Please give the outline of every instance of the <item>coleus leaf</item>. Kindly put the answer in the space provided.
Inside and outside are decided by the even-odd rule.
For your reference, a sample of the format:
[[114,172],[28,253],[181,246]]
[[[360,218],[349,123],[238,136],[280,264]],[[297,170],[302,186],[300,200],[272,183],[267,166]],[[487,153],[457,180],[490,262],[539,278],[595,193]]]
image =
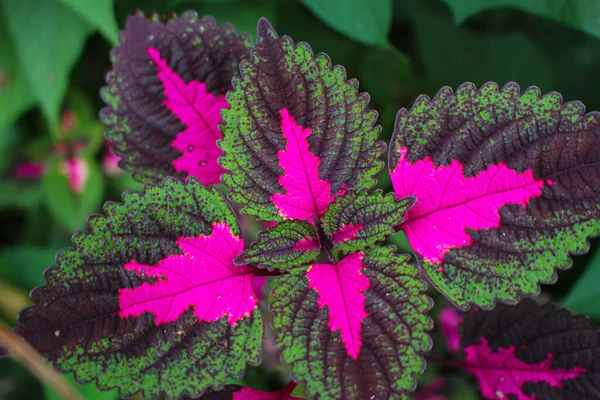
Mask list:
[[296,386],[296,382],[291,382],[280,390],[275,392],[268,392],[239,385],[226,385],[221,391],[210,391],[204,394],[200,399],[203,400],[300,400],[300,398],[292,397],[291,394]]
[[394,254],[394,247],[376,247],[360,252],[352,253],[335,264],[314,264],[309,267],[292,269],[277,281],[271,308],[274,315],[273,325],[278,331],[273,343],[282,349],[282,361],[291,364],[294,378],[307,382],[308,394],[318,393],[322,398],[356,399],[383,398],[406,398],[406,393],[414,388],[413,374],[422,372],[424,364],[421,354],[432,346],[426,331],[431,328],[431,320],[424,314],[430,309],[431,301],[423,292],[425,285],[417,278],[418,269],[408,264],[408,256]]
[[389,163],[393,186],[399,199],[413,194],[420,200],[408,213],[402,227],[430,281],[459,307],[466,308],[471,304],[490,309],[496,301],[515,302],[521,293],[532,294],[539,292],[539,283],[553,283],[556,279],[555,268],[564,269],[571,265],[570,253],[582,253],[588,250],[587,237],[600,234],[600,113],[584,114],[584,106],[580,102],[563,103],[560,94],[553,92],[541,97],[538,88],[530,88],[521,94],[518,85],[510,83],[500,90],[495,83],[486,83],[478,91],[472,83],[461,85],[455,95],[449,87],[441,89],[433,100],[421,96],[411,110],[401,109],[398,114],[391,146]]
[[279,37],[267,20],[262,18],[258,26],[258,44],[254,46],[249,57],[240,64],[241,75],[233,80],[234,89],[227,94],[228,109],[222,110],[224,139],[219,142],[225,154],[219,161],[229,172],[223,176],[223,182],[231,188],[228,196],[242,205],[242,212],[270,221],[289,219],[312,220],[315,216],[320,218],[334,198],[348,190],[372,187],[375,182],[373,175],[380,171],[382,164],[378,159],[386,145],[376,140],[381,128],[376,124],[377,112],[365,109],[370,96],[357,92],[358,82],[354,80],[347,81],[343,67],[332,67],[328,56],[321,54],[315,57],[309,45],[305,43],[294,44],[288,36]]
[[173,178],[164,179],[163,186],[145,185],[143,194],[125,192],[123,204],[106,203],[104,216],[93,216],[88,219],[89,232],[74,235],[74,248],[61,251],[57,256],[58,265],[45,272],[46,285],[35,289],[31,296],[35,306],[24,309],[19,316],[20,326],[15,330],[63,372],[74,372],[76,380],[83,383],[95,380],[101,390],[119,387],[120,395],[128,397],[141,390],[146,398],[155,399],[162,393],[168,398],[177,398],[184,394],[197,397],[207,388],[219,388],[230,378],[238,379],[244,374],[246,362],[256,364],[260,360],[263,331],[262,319],[251,283],[252,277],[258,270],[248,266],[236,267],[232,261],[244,248],[236,218],[223,197],[216,189],[204,186],[193,176],[185,184]]
[[101,118],[108,126],[106,137],[115,143],[112,149],[122,159],[118,166],[133,173],[137,180],[158,182],[165,176],[185,177],[196,176],[204,184],[218,183],[223,170],[216,161],[222,153],[215,143],[222,135],[217,126],[221,123],[220,111],[226,104],[224,93],[231,88],[231,79],[236,74],[240,60],[247,55],[252,40],[248,34],[238,35],[230,23],[218,27],[213,17],[199,18],[195,12],[188,11],[177,17],[166,17],[161,20],[155,14],[148,19],[140,12],[131,15],[120,37],[120,44],[111,51],[113,70],[107,76],[108,86],[102,89],[102,96],[107,105],[101,112]]
[[395,227],[401,224],[407,211],[415,205],[416,197],[409,197],[396,201],[394,193],[384,194],[381,190],[370,194],[366,191],[346,193],[344,196],[338,196],[325,213],[322,220],[323,230],[331,240],[334,249],[349,252],[361,250],[383,240],[387,237],[395,233]]
[[492,312],[473,311],[466,315],[462,329],[461,342],[463,349],[464,360],[459,365],[476,376],[483,398],[490,399],[510,398],[518,400],[555,399],[583,400],[600,397],[600,366],[598,359],[600,352],[600,331],[593,328],[589,319],[583,316],[573,315],[565,309],[559,309],[551,304],[539,305],[529,298],[515,306],[499,305]]
[[268,268],[285,269],[296,266],[305,265],[314,260],[320,253],[321,249],[317,232],[314,226],[308,222],[297,220],[291,220],[282,222],[264,232],[259,233],[257,237],[257,241],[252,244],[248,250],[237,256],[234,262],[239,265],[251,263],[259,264],[263,268]]

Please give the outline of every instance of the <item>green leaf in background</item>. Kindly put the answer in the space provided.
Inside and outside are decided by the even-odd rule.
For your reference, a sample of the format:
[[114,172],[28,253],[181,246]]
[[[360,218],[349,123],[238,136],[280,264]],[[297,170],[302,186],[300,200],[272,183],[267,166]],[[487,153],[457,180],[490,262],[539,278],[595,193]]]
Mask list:
[[[72,374],[64,375],[70,383],[74,386],[81,395],[84,400],[118,400],[119,398],[117,389],[115,389],[108,391],[100,391],[93,382],[83,385],[77,384],[74,380]],[[44,387],[45,397],[46,400],[63,400],[63,397],[58,394],[47,386]]]
[[274,23],[277,4],[274,0],[258,0],[241,2],[236,0],[171,0],[169,9],[179,13],[191,9],[198,12],[199,15],[211,15],[215,17],[219,25],[226,23],[232,23],[238,33],[248,32],[255,39],[256,37],[256,26],[257,22],[261,17],[265,17]]
[[470,81],[478,85],[491,81],[497,81],[501,86],[510,81],[514,81],[524,88],[533,85],[541,87],[544,91],[553,89],[554,79],[548,57],[522,32],[501,34],[480,32],[464,27],[458,29],[447,15],[445,10],[437,4],[412,0],[402,3],[398,10],[399,16],[409,18],[414,25],[416,40],[422,62],[427,73],[430,86],[433,93],[443,86],[457,86],[466,81]]
[[[2,9],[0,7],[0,114],[0,132],[6,128],[18,117],[26,110],[34,105],[35,101],[25,77],[23,71],[20,67],[12,41],[4,18]],[[6,138],[1,137],[0,149]]]
[[13,180],[0,180],[0,209],[16,208],[25,209],[33,206],[37,204],[41,201],[42,194],[39,185],[33,183]]
[[46,0],[42,1],[28,0],[3,0],[2,5],[4,15],[10,16],[6,21],[15,45],[22,70],[29,83],[32,92],[41,106],[42,110],[50,125],[50,131],[56,134],[58,131],[60,107],[67,88],[70,71],[80,54],[87,35],[90,31],[88,24],[77,15],[57,0]]
[[483,11],[495,8],[506,7],[514,8],[529,12],[553,20],[560,22],[568,26],[581,30],[600,39],[600,3],[598,0],[488,0],[441,0],[446,3],[453,12],[456,23],[460,24],[470,17]]
[[[305,7],[297,2],[284,2],[278,7],[277,14],[276,27],[284,34],[294,38],[298,42],[306,42],[310,44],[315,53],[323,52],[329,55],[333,65],[337,64],[342,65],[347,69],[348,76],[353,76],[357,75],[357,68],[354,68],[354,64],[358,65],[360,61],[360,55],[362,50],[361,45],[353,41],[349,40],[341,34],[331,29],[324,24]],[[310,25],[310,29],[305,28]]]
[[27,291],[33,288],[44,284],[43,271],[54,264],[56,253],[59,248],[51,247],[40,247],[27,245],[10,248],[5,248],[0,251],[0,278],[12,283],[15,286]]
[[116,45],[118,41],[118,28],[113,7],[113,0],[62,0],[60,1],[91,24],[95,26],[110,43],[112,45]]
[[392,16],[392,0],[302,0],[303,3],[313,11],[316,15],[333,28],[351,38],[360,42],[370,45],[378,45],[383,47],[387,47],[387,38],[391,24]]
[[595,318],[600,318],[600,292],[598,289],[598,282],[600,282],[600,251],[599,249],[589,263],[585,272],[581,275],[576,283],[570,290],[562,302],[562,306],[566,307],[575,313],[583,313]]
[[83,187],[79,193],[75,193],[70,185],[65,168],[66,160],[53,159],[49,164],[49,170],[43,179],[43,186],[46,200],[49,208],[55,219],[61,223],[65,228],[71,231],[76,231],[83,228],[88,215],[100,212],[103,197],[104,187],[104,180],[101,172],[94,160],[84,159],[80,161],[84,164],[82,168],[88,170],[82,174],[88,174]]
[[[18,125],[9,126],[4,129],[1,128],[2,122],[0,122],[0,173],[4,172],[12,163],[16,148],[18,144],[20,131]],[[2,104],[4,101],[3,94],[0,88],[0,110],[5,111]],[[4,114],[0,113],[0,119],[4,118]],[[8,109],[11,106],[7,106]]]

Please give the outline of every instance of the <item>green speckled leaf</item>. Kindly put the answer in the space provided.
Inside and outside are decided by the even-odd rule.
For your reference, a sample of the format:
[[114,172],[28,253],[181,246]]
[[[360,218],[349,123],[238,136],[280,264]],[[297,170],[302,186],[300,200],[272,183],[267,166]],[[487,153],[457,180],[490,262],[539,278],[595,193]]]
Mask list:
[[[426,286],[418,278],[419,269],[408,264],[408,255],[395,255],[392,247],[378,247],[350,255],[346,259],[358,255],[361,261],[359,273],[352,277],[348,271],[337,270],[338,275],[347,274],[346,282],[315,282],[315,272],[326,265],[315,264],[309,268],[294,268],[281,278],[273,292],[274,301],[271,306],[274,317],[273,325],[278,331],[274,344],[282,349],[282,359],[284,363],[291,364],[293,376],[300,381],[306,381],[308,393],[323,399],[407,399],[408,393],[415,388],[414,374],[423,372],[425,363],[421,355],[432,346],[427,332],[431,327],[431,320],[426,315],[432,302],[423,292]],[[358,336],[343,326],[332,329],[331,325],[346,318],[338,313],[332,313],[331,309],[340,298],[331,298],[341,286],[342,296],[353,296],[351,315],[345,315],[352,320],[357,312],[362,312],[362,320],[358,328]],[[356,293],[355,281],[360,281],[362,288]],[[335,267],[344,264],[342,259]]]
[[401,224],[407,211],[414,205],[417,199],[413,197],[408,197],[397,201],[393,193],[384,194],[380,189],[371,194],[366,191],[353,192],[337,197],[335,202],[330,205],[322,220],[323,230],[331,240],[334,250],[340,250],[344,252],[350,252],[364,249],[384,240],[389,236],[395,233],[395,227]]
[[[284,36],[280,38],[266,19],[261,19],[258,28],[258,43],[251,51],[251,55],[240,64],[241,75],[233,80],[234,89],[226,94],[230,109],[223,109],[223,138],[219,145],[226,154],[220,158],[221,165],[229,171],[221,178],[230,188],[229,197],[242,205],[242,212],[258,216],[261,220],[278,221],[288,218],[310,220],[314,216],[320,217],[332,199],[346,190],[372,187],[375,183],[374,176],[383,166],[379,158],[386,145],[376,140],[381,128],[376,124],[377,112],[366,109],[369,99],[367,93],[358,93],[358,81],[346,79],[345,71],[341,66],[332,67],[328,56],[323,54],[315,56],[307,43],[294,44],[291,38]],[[302,210],[286,210],[284,205],[307,208]]]
[[106,203],[104,216],[93,216],[88,219],[89,232],[74,235],[74,248],[62,250],[57,256],[57,265],[45,271],[46,285],[35,289],[31,295],[34,305],[21,311],[16,331],[63,372],[74,372],[77,381],[84,383],[95,380],[101,390],[118,387],[121,396],[130,397],[141,391],[146,399],[157,399],[161,393],[169,400],[183,395],[198,396],[208,388],[219,389],[229,378],[238,379],[244,375],[246,363],[256,364],[260,361],[263,325],[251,284],[254,269],[250,267],[235,267],[231,261],[244,248],[236,218],[220,193],[212,187],[205,187],[195,178],[188,179],[186,184],[169,177],[162,186],[146,185],[143,194],[125,192],[122,204]]
[[282,222],[264,232],[259,233],[256,241],[245,251],[235,259],[235,263],[240,265],[252,263],[264,268],[272,269],[272,268],[285,270],[291,267],[305,265],[314,260],[320,253],[320,248],[318,235],[315,227],[306,221],[291,220]]
[[395,191],[399,198],[414,194],[419,199],[401,226],[415,252],[417,260],[434,286],[462,309],[473,304],[489,310],[498,301],[517,302],[521,294],[538,294],[540,283],[549,284],[556,281],[556,270],[571,267],[570,255],[588,252],[588,238],[600,234],[600,112],[585,113],[585,107],[579,102],[564,103],[560,94],[553,92],[542,96],[538,88],[532,87],[521,93],[517,84],[511,82],[501,89],[494,83],[487,83],[477,90],[473,84],[465,83],[455,93],[448,87],[442,88],[434,99],[419,97],[410,111],[403,109],[399,111],[390,148],[389,166]]

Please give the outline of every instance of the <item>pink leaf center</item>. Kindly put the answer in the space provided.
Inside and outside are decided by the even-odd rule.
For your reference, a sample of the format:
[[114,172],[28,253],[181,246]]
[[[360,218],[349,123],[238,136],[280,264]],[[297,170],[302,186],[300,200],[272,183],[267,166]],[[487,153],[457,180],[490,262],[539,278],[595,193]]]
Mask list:
[[171,110],[187,128],[178,134],[171,145],[182,152],[182,156],[172,162],[177,171],[186,172],[191,176],[195,176],[205,185],[218,183],[224,170],[217,162],[218,158],[223,153],[217,146],[217,140],[223,137],[218,127],[222,120],[219,112],[227,105],[224,95],[215,96],[207,91],[204,82],[192,81],[186,84],[180,76],[169,68],[167,62],[160,57],[160,52],[154,48],[147,48],[148,54],[157,67],[158,71],[158,77],[163,84],[165,97],[163,104]]
[[365,298],[364,291],[370,287],[370,282],[361,272],[363,267],[362,262],[364,255],[361,251],[349,255],[336,264],[313,264],[306,273],[309,283],[309,288],[315,289],[318,294],[318,304],[319,310],[328,305],[329,309],[329,321],[328,325],[331,331],[340,330],[341,338],[345,345],[346,351],[353,359],[358,359],[362,343],[361,328],[363,319],[369,315],[365,309]]
[[[273,194],[270,199],[277,207],[281,216],[288,219],[297,219],[311,221],[314,216],[321,217],[335,197],[330,194],[331,188],[328,181],[319,177],[320,159],[310,151],[307,139],[311,135],[311,130],[298,125],[286,107],[280,110],[281,118],[281,124],[282,132],[287,141],[285,149],[277,153],[280,165],[284,172],[279,178],[279,183],[287,192]],[[340,195],[344,193],[344,188],[335,194]]]
[[489,347],[489,343],[485,338],[481,338],[481,345],[472,345],[465,348],[466,360],[466,370],[472,373],[477,379],[483,396],[487,399],[495,399],[508,398],[509,393],[515,395],[517,400],[536,400],[536,394],[529,396],[523,392],[522,387],[526,382],[542,382],[554,387],[563,387],[563,381],[577,378],[580,374],[586,372],[585,368],[575,367],[569,370],[563,369],[551,369],[553,354],[548,354],[547,359],[538,364],[528,364],[517,358],[514,347],[506,348],[499,348],[496,353]]
[[453,248],[465,247],[472,244],[472,239],[466,229],[481,230],[500,227],[500,207],[509,204],[520,204],[524,209],[530,200],[541,196],[545,181],[535,179],[531,170],[527,170],[521,173],[509,168],[503,162],[493,165],[471,178],[465,177],[462,163],[454,159],[449,166],[436,167],[429,156],[412,164],[407,158],[408,149],[399,147],[401,157],[391,176],[394,189],[398,199],[414,194],[418,199],[416,205],[408,211],[406,221],[402,226],[413,249],[426,260],[432,263],[442,262],[445,254]]
[[306,237],[297,241],[294,247],[293,246],[293,250],[308,251],[315,250],[320,248],[319,244],[317,241],[310,237]]
[[135,260],[124,265],[125,269],[136,272],[142,278],[156,278],[156,282],[142,284],[135,288],[119,290],[120,316],[124,318],[132,316],[136,317],[145,312],[154,313],[156,325],[175,321],[181,314],[192,306],[199,321],[216,321],[227,315],[230,325],[234,326],[235,322],[250,315],[256,307],[257,301],[252,286],[252,278],[255,271],[252,267],[233,265],[233,259],[243,251],[243,240],[233,234],[225,222],[213,224],[212,234],[195,237],[182,237],[178,239],[178,244],[185,254],[170,255],[154,266],[139,264]]
[[347,241],[356,238],[358,232],[364,228],[362,224],[357,225],[351,224],[345,224],[344,226],[332,234],[332,240],[334,243]]

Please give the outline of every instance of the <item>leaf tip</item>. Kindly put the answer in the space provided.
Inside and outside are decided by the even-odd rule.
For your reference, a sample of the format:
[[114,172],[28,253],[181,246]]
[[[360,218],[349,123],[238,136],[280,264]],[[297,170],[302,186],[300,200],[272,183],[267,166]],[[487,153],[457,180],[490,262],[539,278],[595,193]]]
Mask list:
[[257,37],[259,43],[264,41],[271,42],[278,40],[279,36],[268,19],[265,17],[261,17],[258,23],[257,30]]

